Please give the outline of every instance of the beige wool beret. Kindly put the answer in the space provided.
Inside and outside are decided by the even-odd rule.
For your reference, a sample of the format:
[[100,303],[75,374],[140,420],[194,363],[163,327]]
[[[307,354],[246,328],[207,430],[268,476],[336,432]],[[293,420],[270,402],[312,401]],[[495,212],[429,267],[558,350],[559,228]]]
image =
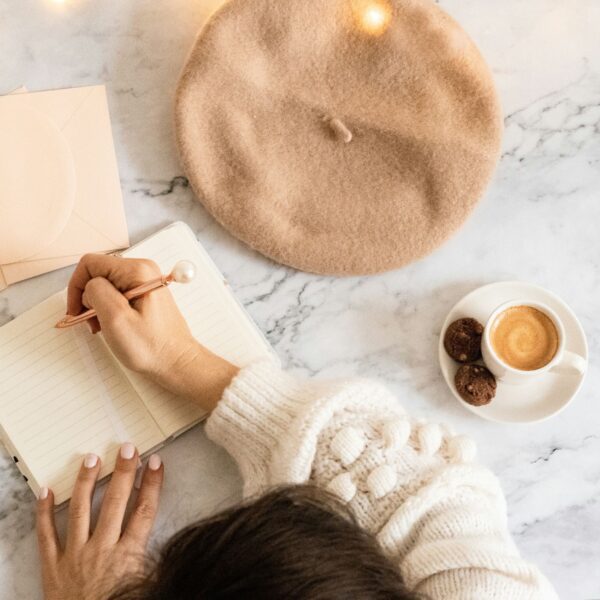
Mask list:
[[491,75],[477,48],[460,26],[430,0],[231,0],[211,17],[196,41],[182,75],[176,95],[176,137],[184,169],[197,196],[212,215],[237,238],[274,260],[302,270],[325,274],[369,274],[397,268],[426,255],[448,238],[466,219],[484,191],[498,161],[502,131],[501,109]]

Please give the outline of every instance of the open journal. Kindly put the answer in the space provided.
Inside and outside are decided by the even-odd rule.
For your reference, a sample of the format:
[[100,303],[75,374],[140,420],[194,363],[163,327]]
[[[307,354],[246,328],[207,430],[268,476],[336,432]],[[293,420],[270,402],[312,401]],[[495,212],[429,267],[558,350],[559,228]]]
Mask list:
[[[148,454],[202,420],[205,415],[197,406],[174,396],[151,382],[121,366],[113,356],[100,335],[92,336],[85,325],[62,330],[55,329],[54,325],[66,312],[66,290],[59,293],[0,328],[0,436],[34,493],[45,485],[53,490],[57,505],[69,499],[83,455],[94,451],[102,460],[101,478],[111,473],[120,444],[126,440],[134,443],[141,454]],[[123,256],[154,259],[165,274],[180,260],[192,260],[198,273],[190,284],[172,285],[170,289],[194,336],[212,351],[240,367],[262,357],[273,355],[267,341],[232,294],[222,276],[186,224],[175,223],[124,252]]]

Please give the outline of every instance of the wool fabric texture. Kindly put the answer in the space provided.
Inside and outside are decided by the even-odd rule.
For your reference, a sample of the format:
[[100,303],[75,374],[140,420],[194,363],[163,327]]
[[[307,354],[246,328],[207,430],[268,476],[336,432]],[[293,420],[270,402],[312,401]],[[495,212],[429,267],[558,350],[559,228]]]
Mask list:
[[240,466],[246,495],[254,495],[275,485],[311,483],[335,493],[353,512],[360,525],[375,535],[387,555],[396,563],[409,590],[420,592],[430,599],[526,600],[558,600],[555,591],[538,569],[521,558],[508,532],[505,500],[498,481],[487,469],[475,463],[475,445],[468,437],[456,435],[444,426],[412,420],[384,387],[369,381],[301,382],[284,373],[268,360],[243,369],[231,384],[205,426],[209,437],[226,448]]
[[182,73],[176,96],[176,136],[183,167],[196,194],[211,214],[236,237],[274,260],[302,270],[325,274],[368,274],[400,267],[431,252],[460,227],[482,195],[498,160],[502,128],[501,111],[491,74],[474,43],[453,19],[429,0],[231,0],[212,17],[200,33]]

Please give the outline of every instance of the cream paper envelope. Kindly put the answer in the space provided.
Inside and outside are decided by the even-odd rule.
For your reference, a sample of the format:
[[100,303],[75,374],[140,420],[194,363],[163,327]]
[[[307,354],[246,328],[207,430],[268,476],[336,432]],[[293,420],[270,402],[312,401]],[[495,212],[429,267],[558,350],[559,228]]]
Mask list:
[[34,93],[18,93],[0,97],[0,179],[3,183],[0,193],[0,289],[14,282],[75,263],[84,252],[105,252],[127,247],[129,243],[104,86],[87,87]]

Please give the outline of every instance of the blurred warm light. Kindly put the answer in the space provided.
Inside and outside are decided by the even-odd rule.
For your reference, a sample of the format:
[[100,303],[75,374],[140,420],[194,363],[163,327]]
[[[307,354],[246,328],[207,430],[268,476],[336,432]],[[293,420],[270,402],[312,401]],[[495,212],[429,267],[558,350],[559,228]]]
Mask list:
[[54,4],[61,5],[65,4],[66,2],[66,0],[51,0]]
[[385,12],[378,6],[373,6],[368,8],[365,12],[363,16],[363,22],[366,28],[372,30],[379,30],[385,22],[386,18]]
[[390,23],[392,16],[391,6],[387,0],[355,0],[354,5],[354,10],[358,23],[359,27],[369,34],[374,35],[380,35],[386,31]]

